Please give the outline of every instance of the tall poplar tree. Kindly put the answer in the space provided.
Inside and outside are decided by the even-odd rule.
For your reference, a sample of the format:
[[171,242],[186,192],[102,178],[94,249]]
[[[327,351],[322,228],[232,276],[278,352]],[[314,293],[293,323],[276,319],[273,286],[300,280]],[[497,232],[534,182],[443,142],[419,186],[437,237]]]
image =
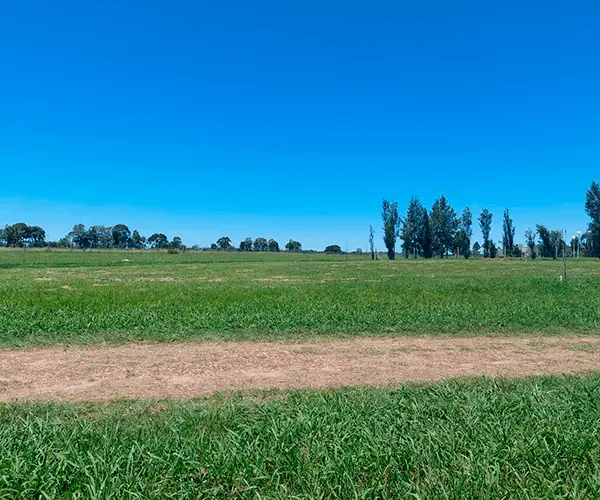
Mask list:
[[515,230],[514,226],[513,221],[510,216],[509,210],[507,207],[504,212],[503,219],[503,241],[504,253],[505,257],[510,257],[514,256],[515,251],[514,244],[514,240]]
[[469,259],[471,252],[470,243],[472,235],[472,214],[470,208],[466,207],[462,212],[458,227],[459,227],[457,232],[454,246],[458,255],[463,255],[465,259]]
[[421,255],[422,251],[421,233],[423,224],[424,208],[418,199],[418,198],[413,197],[410,202],[408,207],[406,216],[402,222],[402,229],[400,235],[402,242],[404,256],[407,258],[411,256],[415,258]]
[[433,253],[438,255],[442,258],[448,255],[449,250],[453,248],[458,222],[455,210],[449,205],[445,196],[442,196],[435,201],[432,207],[430,218],[432,238],[432,245]]
[[493,214],[485,207],[482,211],[478,220],[480,224],[481,231],[483,236],[483,255],[486,259],[490,257],[490,238],[491,226]]
[[384,233],[383,240],[387,250],[388,257],[391,261],[395,259],[395,248],[396,242],[399,232],[400,219],[398,213],[398,206],[397,202],[390,202],[386,200],[383,200],[382,205],[382,212],[381,212],[383,224],[383,229]]
[[588,233],[587,231],[588,241],[587,243],[588,249],[585,254],[600,257],[600,186],[594,180],[589,188],[586,192],[585,210],[587,215],[592,219],[588,224]]

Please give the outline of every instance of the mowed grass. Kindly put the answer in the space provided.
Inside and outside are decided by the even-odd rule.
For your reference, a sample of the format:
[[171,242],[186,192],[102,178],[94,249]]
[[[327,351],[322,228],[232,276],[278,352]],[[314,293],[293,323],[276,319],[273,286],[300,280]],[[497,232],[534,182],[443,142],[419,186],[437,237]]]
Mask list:
[[371,261],[364,257],[312,255],[216,253],[89,252],[0,251],[0,344],[20,345],[62,342],[89,343],[141,340],[162,341],[193,339],[296,339],[304,337],[374,335],[442,335],[592,333],[600,332],[600,260],[569,260],[569,281],[561,283],[562,263],[557,261],[468,260]]
[[0,495],[12,498],[164,498],[234,497],[253,498],[597,498],[600,494],[600,375],[583,378],[534,378],[514,381],[481,379],[388,389],[353,389],[224,395],[182,403],[167,401],[64,405],[30,404],[0,405]]

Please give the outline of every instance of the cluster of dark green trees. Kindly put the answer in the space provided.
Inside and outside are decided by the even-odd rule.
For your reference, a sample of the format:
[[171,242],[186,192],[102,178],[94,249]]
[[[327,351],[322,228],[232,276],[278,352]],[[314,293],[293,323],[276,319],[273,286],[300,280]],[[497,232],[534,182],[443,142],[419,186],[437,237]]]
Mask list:
[[138,230],[131,231],[127,225],[123,224],[118,224],[112,227],[100,225],[95,225],[87,228],[82,224],[76,224],[70,232],[63,238],[59,242],[60,246],[73,247],[83,249],[107,249],[111,248],[126,249],[163,248],[171,248],[180,249],[184,247],[180,237],[175,237],[170,242],[164,233],[156,233],[147,238],[141,235]]
[[[490,235],[493,214],[487,209],[482,210],[478,220],[483,236],[483,246],[477,242],[471,247],[473,217],[470,208],[466,207],[459,216],[456,211],[448,202],[445,196],[441,196],[433,204],[430,210],[424,207],[418,198],[412,197],[404,217],[399,216],[397,202],[382,201],[383,238],[389,260],[395,259],[397,238],[401,240],[402,253],[405,258],[418,258],[447,257],[451,254],[455,256],[462,256],[468,259],[473,252],[477,256],[482,249],[484,257],[497,257],[497,247]],[[502,243],[505,255],[519,257],[522,251],[514,242],[515,228],[507,208],[504,213]],[[369,246],[374,257],[374,232],[370,226]]]
[[178,250],[186,248],[181,238],[176,236],[170,241],[164,233],[155,233],[147,238],[139,233],[135,228],[132,232],[126,224],[119,224],[112,226],[95,225],[87,228],[82,224],[76,224],[70,232],[58,242],[58,246],[70,248],[89,249],[108,249],[112,248],[123,249],[137,249],[139,250],[148,248],[159,249],[174,249]]
[[[483,257],[496,258],[499,250],[491,236],[491,229],[493,214],[487,209],[482,210],[477,220],[482,234],[483,244],[476,242],[471,246],[473,217],[470,208],[466,207],[459,216],[443,195],[433,203],[429,211],[422,205],[418,198],[412,197],[404,217],[399,215],[397,202],[383,200],[381,215],[383,223],[383,239],[389,260],[395,259],[397,238],[401,240],[402,255],[406,258],[413,257],[430,258],[434,257],[463,256],[468,259],[472,255],[483,253]],[[529,257],[549,257],[555,259],[562,254],[563,249],[571,255],[580,255],[600,257],[600,187],[594,180],[586,193],[585,210],[590,219],[587,231],[572,238],[569,247],[564,238],[563,231],[550,229],[538,223],[535,231],[528,229],[525,233],[525,241]],[[508,207],[503,213],[503,222],[501,247],[504,257],[521,257],[523,252],[520,246],[515,243],[515,228]],[[369,227],[369,246],[373,258],[375,258],[375,241],[373,227]]]
[[46,233],[44,229],[38,226],[29,226],[26,224],[21,222],[11,225],[7,225],[3,228],[0,228],[0,246],[19,247],[42,247],[46,246]]
[[[225,236],[220,238],[209,247],[213,250],[218,250],[227,251],[236,250],[248,252],[252,251],[259,252],[280,252],[280,245],[276,240],[272,239],[267,240],[265,237],[259,237],[253,240],[250,236],[241,241],[237,249],[233,247],[231,238]],[[290,239],[285,246],[285,250],[289,252],[302,252],[302,244],[294,240]]]
[[0,246],[28,248],[33,247],[69,248],[90,249],[143,249],[147,248],[168,249],[186,249],[180,237],[176,236],[170,242],[164,233],[155,233],[147,238],[143,236],[136,230],[131,231],[126,224],[119,224],[112,226],[95,225],[87,228],[82,224],[76,224],[70,232],[58,241],[46,241],[46,233],[44,229],[38,226],[29,226],[22,222],[0,228]]
[[[0,228],[0,246],[27,248],[37,247],[89,249],[164,249],[185,250],[186,248],[180,237],[176,236],[171,240],[163,233],[155,233],[148,237],[142,236],[138,230],[131,231],[127,225],[119,224],[112,226],[95,225],[88,228],[83,224],[76,224],[70,232],[58,241],[46,241],[46,233],[44,229],[38,226],[29,226],[24,223],[18,223]],[[220,238],[209,247],[213,250],[231,250],[265,252],[280,252],[280,245],[276,240],[259,237],[253,240],[249,238],[244,239],[237,248],[233,247],[231,238],[225,236]],[[289,252],[302,252],[302,246],[300,242],[290,239],[284,249]],[[191,249],[201,249],[196,244]]]
[[[33,247],[73,248],[82,249],[166,249],[185,250],[186,248],[180,237],[176,235],[171,241],[164,233],[155,233],[147,238],[141,235],[138,230],[131,231],[127,225],[119,224],[112,226],[95,225],[87,228],[82,224],[76,224],[68,234],[57,242],[47,241],[45,230],[38,226],[29,226],[23,223],[17,223],[0,230],[0,246],[28,248]],[[253,240],[249,237],[242,240],[237,248],[233,247],[231,238],[225,236],[220,238],[210,246],[210,250],[269,252],[280,252],[280,245],[276,240],[259,237]],[[296,240],[290,239],[284,246],[286,252],[302,252],[302,244]],[[339,245],[332,245],[325,249],[325,253],[343,253]],[[201,249],[195,245],[191,249]]]

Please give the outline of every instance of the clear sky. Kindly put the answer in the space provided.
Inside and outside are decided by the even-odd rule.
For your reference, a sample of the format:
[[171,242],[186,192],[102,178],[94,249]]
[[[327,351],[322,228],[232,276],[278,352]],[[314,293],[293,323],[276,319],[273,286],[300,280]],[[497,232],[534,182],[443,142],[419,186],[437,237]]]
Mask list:
[[236,243],[248,235],[300,240],[306,248],[322,249],[326,244],[365,248],[369,222],[381,233],[379,213],[382,198],[397,200],[404,211],[412,194],[428,206],[442,193],[458,211],[468,204],[477,214],[484,205],[495,213],[492,238],[501,239],[501,213],[506,205],[512,210],[520,242],[525,229],[539,223],[573,232],[585,229],[584,195],[592,179],[600,180],[600,1],[541,1],[292,1],[75,0],[37,1],[3,0],[0,4],[0,224],[22,221],[45,227],[53,240],[67,233],[74,223],[114,225],[123,222],[147,235],[158,231],[181,236],[186,244],[207,245],[226,234]]

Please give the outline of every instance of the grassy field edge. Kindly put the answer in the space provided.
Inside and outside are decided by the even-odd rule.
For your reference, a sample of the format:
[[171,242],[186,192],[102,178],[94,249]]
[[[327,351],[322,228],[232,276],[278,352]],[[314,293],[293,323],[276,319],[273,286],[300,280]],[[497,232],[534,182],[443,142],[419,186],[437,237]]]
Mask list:
[[432,384],[407,384],[397,388],[354,388],[331,390],[276,391],[221,394],[208,398],[183,402],[167,400],[72,404],[39,404],[25,403],[0,405],[0,492],[25,498],[75,496],[105,498],[113,494],[128,496],[212,497],[216,496],[321,497],[505,497],[514,495],[529,497],[587,497],[600,495],[600,374],[581,377],[532,377],[514,380],[477,378]]

